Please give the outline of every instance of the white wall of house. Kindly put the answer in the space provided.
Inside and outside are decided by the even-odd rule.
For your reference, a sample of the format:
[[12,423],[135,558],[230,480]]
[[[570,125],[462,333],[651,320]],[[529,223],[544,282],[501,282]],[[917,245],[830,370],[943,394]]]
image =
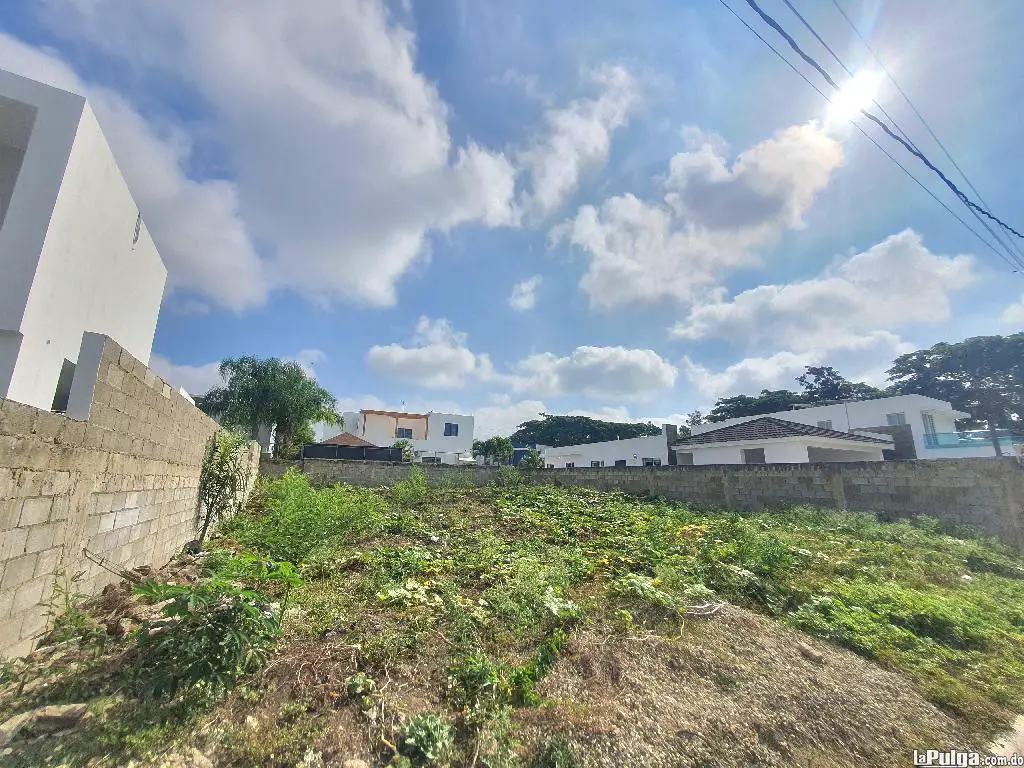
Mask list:
[[654,459],[662,465],[668,465],[668,443],[664,428],[661,435],[560,447],[546,448],[542,451],[542,457],[546,466],[552,465],[556,468],[565,468],[568,462],[577,467],[590,467],[594,461],[603,462],[602,466],[616,466],[616,461],[625,460],[627,466],[644,466],[644,459]]
[[[882,461],[885,445],[861,443],[832,438],[787,437],[763,440],[734,441],[729,443],[685,446],[678,447],[677,454],[692,453],[694,465],[739,464],[745,463],[743,450],[763,449],[766,464],[791,463],[862,461]],[[679,464],[688,463],[680,459]]]
[[9,148],[0,168],[0,198],[10,193],[0,228],[0,384],[0,395],[43,409],[50,409],[64,361],[76,362],[84,331],[108,335],[144,363],[148,364],[167,272],[92,110],[82,97],[0,71],[0,144]]
[[989,456],[996,455],[991,444],[961,448],[929,448],[925,436],[925,415],[929,415],[934,423],[936,433],[943,434],[956,432],[956,419],[965,418],[964,414],[953,409],[950,403],[921,395],[902,395],[891,397],[784,411],[758,416],[742,417],[693,427],[692,434],[698,434],[765,416],[769,416],[797,423],[819,426],[830,422],[830,429],[843,432],[867,428],[889,426],[889,415],[902,414],[913,435],[917,457],[921,459]]

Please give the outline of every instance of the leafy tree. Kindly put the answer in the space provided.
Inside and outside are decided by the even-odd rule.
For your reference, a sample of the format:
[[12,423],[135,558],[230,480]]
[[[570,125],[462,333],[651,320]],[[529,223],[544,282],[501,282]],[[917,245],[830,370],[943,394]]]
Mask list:
[[281,448],[279,453],[275,454],[281,458],[290,459],[300,458],[302,454],[302,449],[304,445],[315,442],[316,438],[315,431],[312,423],[307,421],[299,426],[292,438],[291,442]]
[[943,343],[898,357],[887,372],[892,392],[900,394],[919,394],[949,401],[957,409],[972,414],[971,426],[977,426],[983,423],[988,427],[997,455],[1002,454],[995,430],[999,428],[1020,429],[1024,424],[1024,332],[1006,336],[978,336],[956,343]]
[[199,532],[198,543],[201,548],[211,524],[217,520],[228,518],[240,509],[246,498],[251,479],[248,458],[249,442],[244,435],[222,429],[208,441],[198,484],[195,523]]
[[414,454],[411,442],[406,439],[399,439],[394,442],[392,446],[394,448],[400,448],[402,451],[402,462],[412,462],[414,459]]
[[532,420],[520,424],[510,439],[515,442],[540,444],[554,447],[598,442],[661,434],[661,429],[650,423],[620,423],[603,421],[581,416],[564,416],[541,414],[542,419]]
[[795,379],[803,387],[803,397],[805,402],[810,403],[858,399],[868,399],[885,395],[883,391],[862,382],[854,383],[846,379],[831,366],[806,366],[805,373]]
[[544,468],[544,463],[541,455],[536,449],[529,449],[525,456],[521,460],[518,466],[519,470],[532,470]]
[[313,422],[339,423],[335,398],[306,373],[298,363],[272,358],[241,357],[222,361],[219,371],[225,385],[213,389],[197,401],[200,408],[229,428],[239,429],[255,440],[262,426],[276,426],[274,451],[276,456],[296,441],[296,435],[303,426]]
[[703,414],[700,410],[694,410],[687,416],[686,423],[686,427],[690,428],[701,425],[705,423],[705,418]]
[[790,410],[793,405],[802,404],[806,402],[802,394],[787,390],[773,390],[763,389],[759,395],[755,397],[743,395],[719,399],[712,410],[707,416],[707,421],[714,423],[738,417],[753,416],[782,411]]
[[483,441],[473,441],[473,456],[481,456],[490,463],[507,464],[511,462],[514,452],[512,441],[510,438],[496,436]]

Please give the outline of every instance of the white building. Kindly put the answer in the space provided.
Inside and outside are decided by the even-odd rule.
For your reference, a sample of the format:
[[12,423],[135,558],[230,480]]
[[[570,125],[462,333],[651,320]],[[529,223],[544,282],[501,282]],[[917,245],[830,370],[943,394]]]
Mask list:
[[[787,421],[843,432],[862,430],[882,429],[894,435],[897,448],[902,447],[899,432],[910,431],[912,444],[909,440],[900,458],[924,459],[995,456],[995,450],[985,430],[962,432],[956,430],[956,421],[970,417],[970,414],[954,410],[949,402],[920,395],[902,395],[875,399],[801,408],[763,415]],[[692,427],[691,434],[696,435],[753,420],[762,416],[748,416]],[[1001,440],[1004,455],[1012,455],[1012,438],[1006,437]]]
[[379,447],[390,447],[398,440],[407,440],[411,444],[416,462],[454,464],[473,462],[472,452],[474,417],[467,415],[436,413],[432,412],[424,414],[364,409],[358,412],[347,412],[343,414],[344,426],[324,430],[318,437],[323,441],[345,432]]
[[893,439],[886,435],[863,432],[843,432],[820,426],[794,422],[772,417],[762,416],[744,420],[730,420],[736,422],[726,425],[716,424],[714,429],[706,430],[675,442],[672,447],[675,452],[676,464],[683,465],[798,463],[884,461],[883,451],[894,449]]
[[660,466],[669,464],[669,444],[675,441],[677,434],[676,428],[671,425],[664,425],[660,435],[559,447],[545,448],[541,453],[545,466],[549,468],[636,466]]
[[0,70],[0,396],[40,408],[64,410],[84,331],[108,335],[135,357],[148,364],[167,272],[90,106],[84,98]]

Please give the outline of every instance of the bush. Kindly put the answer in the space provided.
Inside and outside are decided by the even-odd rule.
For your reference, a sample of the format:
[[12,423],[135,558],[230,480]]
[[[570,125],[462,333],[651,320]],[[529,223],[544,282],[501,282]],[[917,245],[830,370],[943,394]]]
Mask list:
[[138,633],[139,657],[139,675],[148,694],[159,697],[169,697],[192,688],[200,688],[218,696],[232,687],[240,676],[260,670],[270,656],[280,632],[279,617],[260,593],[219,580],[210,580],[196,584],[181,585],[146,582],[135,587],[136,593],[152,601],[171,600],[162,610],[163,618],[153,622],[144,622]]
[[416,765],[426,766],[443,764],[451,754],[454,748],[454,732],[450,724],[436,714],[426,713],[413,718],[400,731],[401,740],[399,746],[399,753],[409,758]]
[[258,551],[267,552],[271,558],[297,563],[304,562],[310,552],[327,539],[348,543],[360,536],[381,531],[387,507],[384,501],[375,490],[340,486],[318,489],[311,487],[307,477],[291,468],[282,478],[265,483],[262,490],[263,511],[238,515],[229,522],[226,532],[243,544]]
[[199,534],[198,539],[200,543],[204,540],[210,526],[214,521],[226,518],[236,513],[247,496],[250,482],[250,472],[248,450],[248,440],[242,435],[230,431],[222,430],[209,440],[203,460],[198,488],[195,521]]
[[425,471],[418,467],[412,467],[408,479],[396,483],[392,489],[392,497],[400,506],[408,507],[421,502],[426,499],[429,493]]

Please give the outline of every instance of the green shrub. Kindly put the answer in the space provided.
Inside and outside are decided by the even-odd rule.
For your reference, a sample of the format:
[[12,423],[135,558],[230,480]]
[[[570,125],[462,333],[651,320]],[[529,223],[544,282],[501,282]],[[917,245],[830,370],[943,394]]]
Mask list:
[[443,765],[454,751],[454,732],[450,724],[436,714],[426,713],[413,718],[400,729],[399,753],[407,757],[417,766]]
[[199,533],[198,539],[200,543],[204,541],[210,525],[217,520],[224,520],[237,513],[247,496],[251,479],[251,471],[249,463],[249,442],[245,436],[228,430],[220,430],[208,442],[202,465],[197,493],[195,523]]
[[325,541],[350,542],[361,536],[378,532],[382,529],[388,506],[377,490],[337,486],[320,489],[313,488],[305,475],[291,469],[282,477],[266,483],[262,489],[263,510],[244,513],[231,518],[225,532],[253,550],[267,553],[271,558],[296,563],[304,562],[311,551]]
[[152,601],[171,600],[162,610],[163,619],[144,622],[138,633],[138,676],[146,693],[159,697],[169,697],[196,687],[218,696],[231,688],[240,676],[254,672],[263,667],[272,652],[280,632],[279,617],[261,593],[218,580],[211,580],[193,584],[180,585],[145,582],[135,587],[136,594]]
[[392,497],[397,504],[403,507],[409,507],[424,501],[429,494],[429,489],[425,471],[418,467],[411,467],[408,479],[395,484],[391,490]]

